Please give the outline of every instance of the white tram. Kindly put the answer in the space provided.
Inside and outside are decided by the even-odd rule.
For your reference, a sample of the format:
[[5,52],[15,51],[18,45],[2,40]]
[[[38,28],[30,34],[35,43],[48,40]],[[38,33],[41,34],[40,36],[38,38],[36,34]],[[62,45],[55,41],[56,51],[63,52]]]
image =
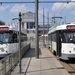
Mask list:
[[[4,57],[9,54],[13,53],[19,50],[19,31],[18,27],[14,26],[9,26],[4,25],[0,26],[0,58],[3,57]],[[22,28],[21,31],[21,44],[22,46],[21,47],[25,46],[27,39],[27,31],[26,30]]]
[[70,23],[72,24],[67,24],[56,26],[56,27],[51,29],[51,27],[48,33],[48,39],[49,41],[48,42],[50,50],[50,51],[61,59],[68,60],[72,58],[75,58],[75,23]]

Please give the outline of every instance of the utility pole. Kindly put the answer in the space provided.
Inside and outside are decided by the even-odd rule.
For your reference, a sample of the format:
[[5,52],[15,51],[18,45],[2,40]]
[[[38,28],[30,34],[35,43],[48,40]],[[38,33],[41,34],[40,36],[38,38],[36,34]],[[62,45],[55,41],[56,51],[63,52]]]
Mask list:
[[44,33],[44,7],[43,9],[43,46],[45,46],[45,42]]
[[35,19],[36,31],[36,42],[35,40],[36,44],[35,55],[36,58],[39,58],[39,44],[38,31],[38,0],[35,0]]
[[47,17],[48,28],[48,32],[49,30],[49,11],[47,14],[48,19]]
[[19,72],[21,73],[21,12],[19,12],[19,70],[20,68]]
[[[48,28],[47,35],[48,37],[49,27],[49,11],[47,14],[47,18]],[[47,47],[49,43],[48,41],[49,41],[47,36]]]

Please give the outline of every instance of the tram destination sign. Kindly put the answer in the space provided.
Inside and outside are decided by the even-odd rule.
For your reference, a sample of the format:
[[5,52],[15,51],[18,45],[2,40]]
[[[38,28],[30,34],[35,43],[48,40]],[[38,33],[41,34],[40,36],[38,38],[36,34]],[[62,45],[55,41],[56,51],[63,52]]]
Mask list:
[[66,29],[75,29],[75,25],[70,25],[66,27],[68,28]]
[[9,30],[9,28],[7,27],[0,27],[0,31],[5,30]]

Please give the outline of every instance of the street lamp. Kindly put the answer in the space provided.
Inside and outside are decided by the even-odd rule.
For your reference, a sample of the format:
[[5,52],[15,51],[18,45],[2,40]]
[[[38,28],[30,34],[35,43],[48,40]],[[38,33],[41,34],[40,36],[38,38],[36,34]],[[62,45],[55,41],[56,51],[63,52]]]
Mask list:
[[11,19],[14,20],[18,19],[19,21],[19,70],[20,68],[19,72],[21,73],[21,12],[19,12],[19,18],[15,18]]
[[11,20],[14,20],[18,19],[19,21],[19,18],[14,18]]

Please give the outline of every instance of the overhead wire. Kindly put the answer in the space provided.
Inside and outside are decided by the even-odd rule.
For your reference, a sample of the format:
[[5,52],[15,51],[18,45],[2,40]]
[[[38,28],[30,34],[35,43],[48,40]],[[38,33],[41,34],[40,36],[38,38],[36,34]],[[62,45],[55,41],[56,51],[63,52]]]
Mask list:
[[[59,16],[66,8],[69,3],[68,1],[67,3],[59,13],[57,16]],[[59,19],[55,20],[58,22],[57,20]],[[61,20],[60,19],[60,21],[61,21]]]
[[67,3],[57,16],[58,16],[64,11],[68,4],[69,3]]
[[[58,3],[56,2],[61,3],[67,3],[67,4],[59,14],[60,15],[64,10],[68,4],[68,3],[73,2],[74,4],[75,1],[38,1],[38,3]],[[10,13],[14,16],[16,16],[14,14],[9,11],[6,7],[1,4],[6,3],[13,3],[11,4],[16,3],[36,3],[33,1],[29,2],[0,2],[1,5]],[[44,15],[40,14],[41,15],[43,16]],[[47,18],[48,17],[44,16],[45,17]],[[49,20],[51,20],[50,18]]]
[[[48,19],[48,16],[47,18],[44,14],[44,17]],[[41,15],[42,15],[43,18],[43,14],[38,13]],[[53,20],[51,19],[49,17],[49,20]]]
[[15,17],[17,17],[15,15],[8,10],[5,6],[1,4],[7,11]]
[[[67,2],[67,4],[65,6],[57,16],[58,16],[64,11],[67,6],[69,2]],[[50,19],[48,20],[53,20],[45,16],[43,17]],[[43,15],[39,13],[39,14],[43,16]]]
[[[45,18],[50,20],[49,21],[51,21],[51,22],[49,22],[50,23],[52,22],[52,19],[49,18],[44,15]],[[38,13],[42,16],[41,19],[43,16],[43,14]],[[39,22],[39,23],[43,23],[43,22]],[[48,22],[46,22],[44,23],[48,23]]]

